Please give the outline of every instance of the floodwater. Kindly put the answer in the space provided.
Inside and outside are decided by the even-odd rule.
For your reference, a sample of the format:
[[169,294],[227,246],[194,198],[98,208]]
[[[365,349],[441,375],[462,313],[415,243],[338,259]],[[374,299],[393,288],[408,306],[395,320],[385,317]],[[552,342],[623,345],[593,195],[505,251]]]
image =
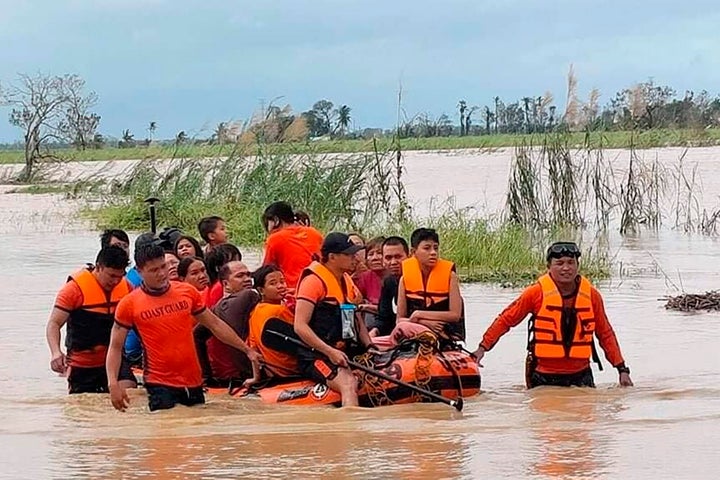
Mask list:
[[[206,406],[149,414],[143,391],[131,392],[132,406],[126,414],[113,411],[106,395],[66,396],[65,381],[51,372],[43,330],[56,292],[70,271],[93,258],[98,246],[98,234],[76,219],[74,205],[54,195],[0,194],[0,263],[5,271],[0,308],[3,329],[0,344],[0,478],[284,478],[290,475],[334,478],[715,478],[720,461],[717,445],[720,440],[720,315],[714,313],[684,314],[664,310],[661,297],[681,291],[702,292],[719,287],[720,246],[715,238],[684,234],[667,228],[629,238],[611,237],[618,267],[613,278],[599,286],[636,386],[627,390],[616,387],[617,373],[608,366],[596,375],[596,390],[543,388],[527,392],[523,387],[524,325],[510,332],[483,360],[483,394],[468,400],[462,414],[442,404],[420,404],[369,409],[339,409],[263,406],[253,401],[210,396]],[[458,154],[416,154],[408,156],[408,187],[412,198],[422,204],[432,196],[457,195],[459,205],[501,205],[509,165],[502,155]],[[496,314],[520,291],[479,285],[464,286],[470,345],[472,349]],[[700,158],[705,197],[712,200],[720,190],[713,183],[720,177],[719,150],[695,149],[687,155]],[[246,254],[252,267],[257,264],[257,255]],[[433,177],[432,186],[422,178]]]

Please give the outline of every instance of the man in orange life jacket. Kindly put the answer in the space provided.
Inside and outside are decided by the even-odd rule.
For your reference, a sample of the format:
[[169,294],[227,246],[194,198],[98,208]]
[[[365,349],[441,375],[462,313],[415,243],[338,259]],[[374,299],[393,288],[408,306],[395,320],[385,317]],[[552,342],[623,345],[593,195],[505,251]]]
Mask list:
[[[442,339],[448,341],[465,341],[465,328],[463,314],[463,302],[454,263],[439,258],[439,236],[434,229],[420,228],[411,233],[411,257],[402,262],[402,276],[399,283],[398,293],[397,316],[399,330],[403,329],[403,322],[410,322],[430,329]],[[408,334],[417,333],[416,329],[409,329]]]
[[595,387],[590,363],[591,358],[600,364],[594,349],[594,335],[598,339],[607,359],[619,372],[619,382],[621,386],[633,386],[629,369],[625,364],[614,332],[606,315],[601,295],[586,278],[578,274],[578,259],[581,253],[576,244],[571,242],[555,242],[547,249],[548,272],[542,276],[503,311],[486,331],[480,344],[474,355],[479,363],[483,357],[509,329],[520,324],[528,314],[532,314],[529,325],[528,358],[526,364],[526,383],[528,388],[545,385]]
[[349,274],[355,269],[355,254],[364,247],[352,243],[345,233],[332,232],[325,237],[321,249],[321,261],[312,263],[301,275],[296,294],[297,301],[294,320],[294,330],[304,343],[326,357],[321,359],[308,350],[298,349],[298,367],[302,373],[340,393],[343,406],[358,406],[357,379],[348,367],[348,356],[355,347],[369,348],[373,346],[365,325],[355,313],[361,297]]
[[[63,374],[69,370],[68,379],[69,393],[108,393],[108,381],[105,368],[106,358],[116,307],[120,300],[130,292],[132,287],[124,277],[129,260],[126,250],[121,246],[110,245],[102,248],[92,269],[86,268],[70,276],[58,294],[46,328],[46,335],[52,358],[50,366],[53,371]],[[118,376],[126,388],[136,387],[135,379],[126,360],[122,360]],[[66,343],[67,355],[63,354],[60,347],[61,327],[67,324]]]

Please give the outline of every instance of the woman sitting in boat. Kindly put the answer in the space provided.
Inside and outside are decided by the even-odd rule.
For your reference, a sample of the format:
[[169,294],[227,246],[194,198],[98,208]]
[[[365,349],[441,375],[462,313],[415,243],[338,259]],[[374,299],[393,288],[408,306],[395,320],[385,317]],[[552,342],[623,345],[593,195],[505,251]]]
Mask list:
[[380,299],[383,279],[386,272],[383,263],[383,247],[384,237],[377,237],[372,239],[366,244],[365,249],[367,253],[365,264],[368,269],[360,273],[354,279],[359,290],[363,297],[363,302],[358,308],[359,314],[360,312],[368,325],[375,325],[375,318],[378,313],[378,306]]
[[266,360],[265,371],[277,377],[286,377],[297,376],[299,372],[297,362],[297,358],[289,354],[275,350],[263,344],[262,335],[269,319],[278,319],[293,326],[293,312],[285,305],[284,301],[288,292],[286,282],[283,274],[276,265],[266,265],[258,269],[253,275],[253,279],[256,290],[261,294],[261,301],[254,309],[250,317],[249,326],[248,344],[260,352]]
[[178,237],[174,244],[173,248],[176,255],[180,260],[187,257],[197,257],[203,260],[204,256],[201,246],[198,241],[193,237],[188,235],[184,235],[179,237]]
[[182,282],[190,284],[204,296],[209,284],[209,279],[207,273],[205,264],[202,259],[195,257],[186,257],[181,260],[177,268],[178,279]]

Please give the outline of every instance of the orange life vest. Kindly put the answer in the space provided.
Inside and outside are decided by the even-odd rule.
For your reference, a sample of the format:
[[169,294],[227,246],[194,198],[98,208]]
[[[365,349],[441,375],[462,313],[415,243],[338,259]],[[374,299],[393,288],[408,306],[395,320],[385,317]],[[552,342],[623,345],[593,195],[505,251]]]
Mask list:
[[327,344],[341,348],[345,345],[342,341],[342,317],[340,305],[349,303],[354,304],[359,303],[360,299],[356,297],[356,288],[351,278],[346,272],[343,276],[342,285],[328,268],[320,263],[314,262],[305,269],[301,276],[301,280],[309,275],[316,275],[323,283],[325,290],[325,297],[315,305],[309,325],[314,332]]
[[532,353],[538,358],[561,358],[590,359],[593,355],[593,337],[595,329],[595,316],[592,305],[591,296],[592,284],[584,277],[580,276],[580,284],[575,299],[574,309],[576,313],[576,321],[572,341],[567,348],[564,342],[562,330],[563,299],[556,285],[548,273],[537,280],[542,287],[543,295],[542,305],[531,321],[530,342]]
[[269,319],[279,319],[290,325],[293,325],[293,314],[286,306],[266,303],[259,303],[252,312],[249,322],[249,329],[248,342],[250,346],[256,347],[263,356],[267,363],[266,368],[276,375],[282,377],[286,377],[298,374],[297,358],[285,352],[279,351],[265,345],[262,341],[262,337]]
[[[456,265],[448,260],[439,259],[424,283],[419,261],[415,258],[411,257],[402,262],[402,279],[405,290],[407,313],[408,317],[416,310],[441,311],[450,311],[449,296],[451,277]],[[455,323],[448,323],[445,329],[449,337],[454,340],[465,340],[464,314],[460,320]]]
[[117,305],[122,298],[131,292],[131,287],[125,277],[109,294],[103,289],[91,271],[86,268],[68,277],[68,281],[74,281],[80,288],[83,298],[83,304],[77,309],[69,313],[67,324],[66,346],[69,351],[77,351],[90,350],[98,346],[109,346],[110,334],[114,321],[114,314]]

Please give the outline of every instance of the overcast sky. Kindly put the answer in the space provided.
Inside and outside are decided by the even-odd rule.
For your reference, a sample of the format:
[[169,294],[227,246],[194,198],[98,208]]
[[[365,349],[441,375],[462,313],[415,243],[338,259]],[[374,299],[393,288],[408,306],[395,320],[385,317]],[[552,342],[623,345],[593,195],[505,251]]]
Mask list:
[[[351,106],[354,127],[391,127],[396,119],[398,86],[402,82],[407,113],[451,114],[457,123],[456,105],[460,97],[477,106],[491,105],[494,95],[507,100],[553,92],[558,106],[564,105],[566,72],[573,62],[582,95],[594,87],[601,89],[603,105],[615,91],[651,77],[680,91],[691,89],[720,93],[720,7],[716,0],[655,1],[507,0],[378,1],[374,0],[269,0],[248,2],[225,0],[0,0],[0,82],[14,81],[18,72],[78,73],[99,96],[100,132],[118,137],[126,127],[142,138],[150,121],[158,122],[157,137],[173,137],[180,129],[196,135],[222,121],[247,118],[264,102],[280,97],[297,111],[307,110],[319,98]],[[20,138],[19,131],[7,123],[7,108],[0,112],[0,142]]]

